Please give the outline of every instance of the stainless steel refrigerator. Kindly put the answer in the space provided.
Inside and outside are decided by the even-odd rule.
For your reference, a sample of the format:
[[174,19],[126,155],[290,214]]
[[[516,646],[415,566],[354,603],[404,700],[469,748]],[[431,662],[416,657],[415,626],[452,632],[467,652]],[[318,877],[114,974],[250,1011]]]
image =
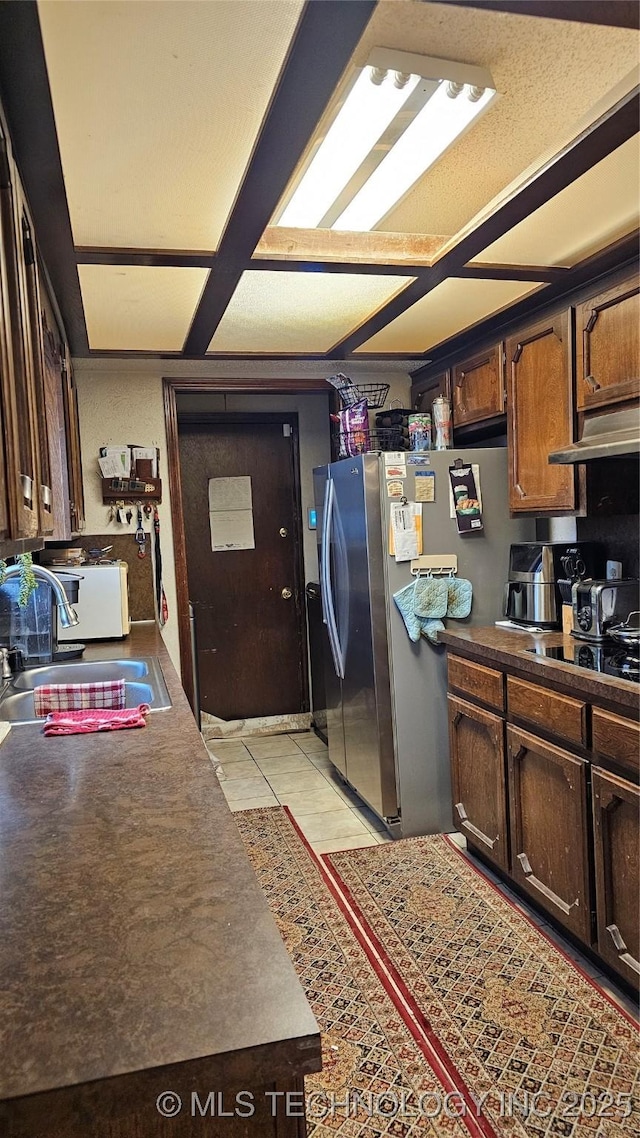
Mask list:
[[[446,699],[446,656],[444,646],[411,641],[392,595],[412,580],[409,562],[398,562],[388,552],[390,504],[383,454],[371,453],[345,459],[314,470],[320,581],[324,616],[331,648],[324,672],[329,759],[370,808],[385,820],[389,832],[397,837],[452,831],[452,822]],[[470,616],[463,621],[445,620],[447,627],[491,624],[502,617],[503,591],[508,572],[510,543],[535,539],[535,521],[508,517],[507,449],[476,449],[429,452],[427,469],[435,474],[435,501],[423,504],[423,554],[457,554],[459,577],[472,580],[473,602]],[[450,514],[449,469],[457,457],[479,466],[483,529],[460,536]],[[407,465],[403,489],[408,501],[415,500],[415,466]]]

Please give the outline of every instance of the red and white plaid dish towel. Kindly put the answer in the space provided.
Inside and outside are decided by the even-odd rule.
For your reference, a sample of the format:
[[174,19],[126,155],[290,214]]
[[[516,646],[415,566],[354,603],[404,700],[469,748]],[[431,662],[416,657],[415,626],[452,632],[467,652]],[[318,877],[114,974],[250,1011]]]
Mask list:
[[37,686],[34,690],[34,709],[37,717],[43,717],[52,712],[63,711],[78,711],[88,709],[124,709],[126,696],[124,678],[120,680],[78,684],[54,684]]
[[91,733],[142,727],[146,727],[146,716],[150,709],[148,704],[141,704],[136,707],[119,710],[94,710],[55,712],[48,714],[44,727],[44,736],[50,736]]

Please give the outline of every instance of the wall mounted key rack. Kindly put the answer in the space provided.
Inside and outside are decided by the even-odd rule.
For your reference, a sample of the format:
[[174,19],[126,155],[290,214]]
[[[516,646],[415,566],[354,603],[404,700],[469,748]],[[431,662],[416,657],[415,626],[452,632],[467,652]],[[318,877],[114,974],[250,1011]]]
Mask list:
[[146,501],[158,503],[162,502],[162,484],[161,479],[151,479],[144,481],[133,478],[102,478],[102,496],[103,504],[109,504],[116,501],[133,502]]

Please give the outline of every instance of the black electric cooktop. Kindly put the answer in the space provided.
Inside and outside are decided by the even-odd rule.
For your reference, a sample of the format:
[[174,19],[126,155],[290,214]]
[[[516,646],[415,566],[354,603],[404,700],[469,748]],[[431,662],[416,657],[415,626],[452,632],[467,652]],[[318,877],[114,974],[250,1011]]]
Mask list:
[[611,642],[594,643],[577,641],[568,648],[563,645],[551,647],[541,644],[525,650],[529,653],[560,661],[577,667],[599,672],[636,683],[640,682],[640,661],[638,657],[628,655],[624,648]]

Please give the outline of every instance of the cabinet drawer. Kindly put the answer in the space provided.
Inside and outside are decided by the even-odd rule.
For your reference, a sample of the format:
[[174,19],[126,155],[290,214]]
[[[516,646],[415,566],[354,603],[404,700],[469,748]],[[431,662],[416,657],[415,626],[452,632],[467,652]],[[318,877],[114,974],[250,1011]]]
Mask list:
[[640,724],[594,707],[592,715],[593,750],[599,755],[612,759],[637,777],[640,770]]
[[547,690],[540,686],[508,676],[507,681],[507,706],[509,714],[514,718],[536,725],[548,732],[576,745],[586,745],[586,704],[582,701]]
[[504,677],[502,673],[456,656],[448,655],[448,670],[449,686],[472,696],[479,701],[500,711],[504,711]]

